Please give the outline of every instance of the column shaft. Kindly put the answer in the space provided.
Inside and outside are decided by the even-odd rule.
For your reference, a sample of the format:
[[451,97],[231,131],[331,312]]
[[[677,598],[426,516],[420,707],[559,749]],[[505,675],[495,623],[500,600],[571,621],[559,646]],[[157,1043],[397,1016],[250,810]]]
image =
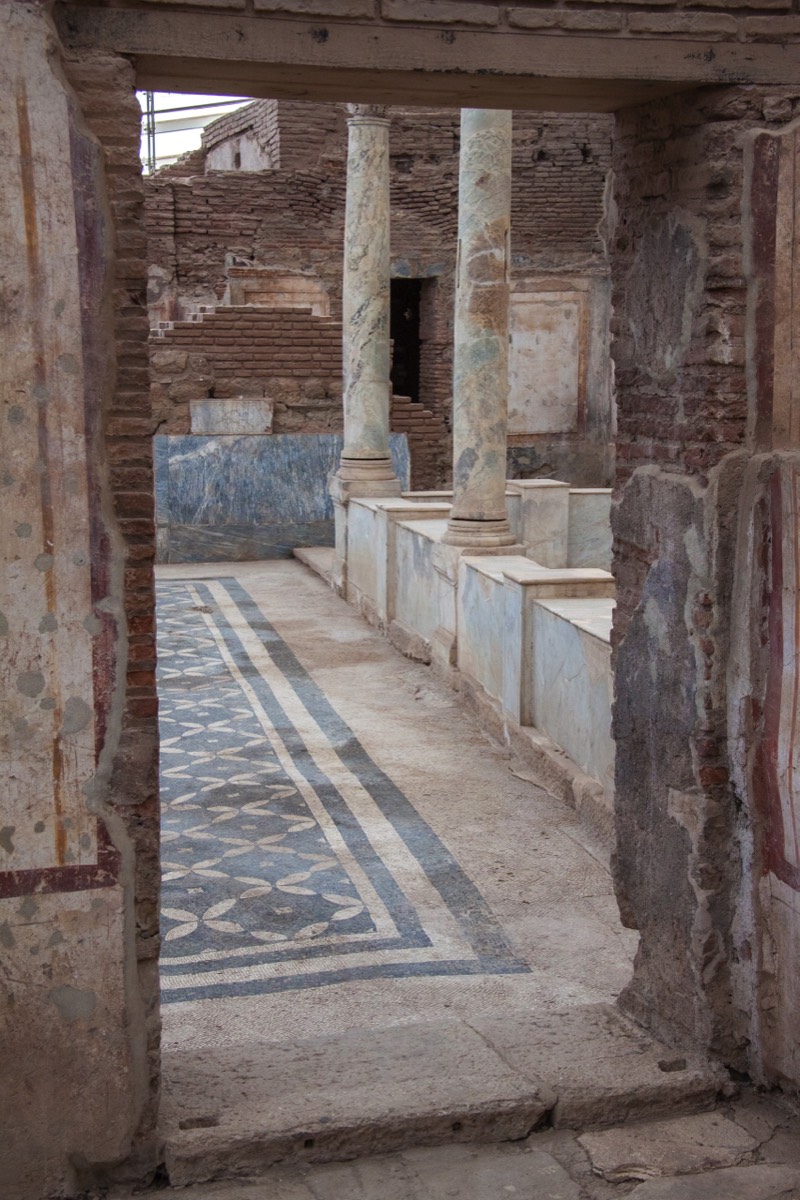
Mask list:
[[389,122],[384,107],[349,105],[343,299],[344,448],[337,476],[341,482],[375,482],[399,490],[389,454],[390,370],[389,308],[390,292]]
[[505,546],[513,544],[506,508],[506,445],[508,382],[511,155],[512,112],[464,108],[461,114],[461,140],[459,182],[458,248],[455,323],[453,419],[454,502],[445,541],[451,545],[480,547]]

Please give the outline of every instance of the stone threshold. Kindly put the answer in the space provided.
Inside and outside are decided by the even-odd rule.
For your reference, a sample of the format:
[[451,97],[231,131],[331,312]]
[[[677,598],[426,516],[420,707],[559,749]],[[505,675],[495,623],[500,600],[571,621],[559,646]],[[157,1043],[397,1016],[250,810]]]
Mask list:
[[481,1017],[468,1022],[456,1019],[364,1030],[303,1040],[171,1052],[165,1055],[161,1126],[167,1171],[172,1187],[258,1175],[276,1164],[324,1163],[424,1146],[463,1142],[517,1142],[539,1128],[599,1128],[624,1122],[708,1110],[728,1084],[724,1070],[656,1041],[609,1004],[577,1006],[560,1013]]

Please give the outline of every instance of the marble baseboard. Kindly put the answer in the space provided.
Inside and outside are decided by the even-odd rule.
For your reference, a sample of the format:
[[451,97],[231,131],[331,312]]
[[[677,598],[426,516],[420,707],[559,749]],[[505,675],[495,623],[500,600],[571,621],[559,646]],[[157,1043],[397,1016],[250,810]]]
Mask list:
[[305,545],[318,546],[332,546],[334,542],[334,524],[332,520],[300,523],[280,523],[261,525],[175,525],[163,528],[163,541],[159,539],[160,561],[172,563],[189,562],[237,562],[292,557],[294,548]]

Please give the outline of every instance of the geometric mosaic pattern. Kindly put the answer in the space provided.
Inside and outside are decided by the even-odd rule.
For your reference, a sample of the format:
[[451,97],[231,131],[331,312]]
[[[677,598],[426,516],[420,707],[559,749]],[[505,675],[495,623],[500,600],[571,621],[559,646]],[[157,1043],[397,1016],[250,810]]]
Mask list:
[[254,601],[235,579],[158,583],[162,828],[162,1000],[168,1001],[314,987],[347,979],[383,976],[525,972],[529,967],[515,956],[484,899],[443,844],[389,777],[376,765]]

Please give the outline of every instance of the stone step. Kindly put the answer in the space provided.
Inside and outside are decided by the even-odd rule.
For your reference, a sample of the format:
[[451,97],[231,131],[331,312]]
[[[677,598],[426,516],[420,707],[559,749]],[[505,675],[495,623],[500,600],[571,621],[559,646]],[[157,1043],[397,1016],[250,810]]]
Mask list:
[[334,547],[294,547],[293,556],[321,577],[327,582],[329,582],[335,554]]
[[499,1142],[522,1139],[539,1126],[604,1126],[629,1119],[696,1111],[710,1107],[725,1079],[717,1069],[656,1042],[608,1005],[578,1006],[561,1013],[511,1017],[484,1017],[467,1024],[457,1019],[384,1028],[354,1029],[342,1035],[282,1043],[266,1042],[171,1052],[165,1055],[162,1127],[169,1179],[173,1186],[257,1175],[277,1164],[330,1162],[424,1146],[463,1142]]

